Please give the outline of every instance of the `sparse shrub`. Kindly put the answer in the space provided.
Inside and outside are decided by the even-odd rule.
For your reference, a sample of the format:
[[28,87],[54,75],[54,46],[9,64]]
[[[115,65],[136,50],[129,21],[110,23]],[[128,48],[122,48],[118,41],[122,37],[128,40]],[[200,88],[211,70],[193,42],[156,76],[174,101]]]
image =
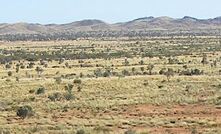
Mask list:
[[27,117],[33,116],[34,113],[32,107],[28,106],[21,106],[23,107],[19,107],[17,110],[17,114],[16,112],[17,116],[18,116],[22,118],[23,119],[25,119]]
[[69,63],[67,62],[66,61],[65,65],[68,69],[69,67]]
[[46,89],[43,87],[41,87],[37,89],[36,93],[37,95],[42,94],[44,94]]
[[129,62],[126,58],[123,63],[124,66],[129,66],[130,63]]
[[29,100],[33,102],[35,99],[35,97],[30,97]]
[[10,69],[11,67],[11,65],[10,64],[6,64],[5,67],[6,69]]
[[194,75],[199,75],[203,74],[203,71],[202,71],[198,69],[193,69],[192,71],[191,69],[191,74]]
[[179,62],[179,60],[177,58],[171,57],[168,59],[168,64],[178,64]]
[[18,73],[20,68],[18,67],[16,67],[16,73]]
[[148,72],[149,70],[149,75],[152,75],[152,71],[154,67],[154,65],[153,64],[149,64],[147,67]]
[[78,130],[77,130],[76,134],[86,134],[84,130],[82,129]]
[[36,67],[35,71],[36,71],[39,77],[40,77],[44,70],[40,67]]
[[69,100],[73,100],[74,98],[74,94],[73,96],[72,91],[73,85],[71,84],[67,84],[69,85],[65,88],[67,88],[66,93],[64,93],[64,98],[69,101]]
[[124,69],[122,72],[122,75],[126,76],[130,76],[130,75],[129,71],[128,71]]
[[30,62],[27,67],[28,68],[33,68],[35,64],[36,63]]
[[167,80],[162,80],[161,83],[165,83],[166,81]]
[[10,77],[12,76],[12,72],[10,70],[8,73],[9,78]]
[[102,75],[102,70],[99,68],[94,71],[94,75],[97,77],[101,77]]
[[132,130],[128,130],[123,134],[136,134],[136,131]]
[[149,84],[148,81],[144,81],[143,85],[146,86],[150,85]]
[[28,93],[32,94],[36,91],[33,89],[32,89],[28,91],[30,92]]
[[109,71],[105,71],[103,74],[103,77],[110,77],[111,73]]
[[76,84],[81,84],[83,82],[79,79],[76,79],[72,82]]
[[19,77],[16,77],[16,81],[19,82]]
[[163,85],[159,85],[158,88],[160,89],[164,87]]
[[111,130],[108,128],[104,126],[98,126],[93,129],[96,133],[100,134],[103,133],[101,134],[106,134],[110,133]]
[[144,67],[140,67],[140,69],[143,73],[145,69]]
[[144,65],[144,61],[142,59],[139,63],[140,65]]
[[81,78],[85,77],[83,76],[85,75],[81,72],[79,76]]
[[52,101],[60,101],[62,98],[62,94],[58,92],[57,92],[55,93],[54,93],[48,96],[48,98]]
[[8,79],[7,77],[6,82],[11,82],[11,79]]
[[68,112],[68,110],[70,107],[66,105],[63,107],[62,108],[62,112]]
[[183,65],[183,68],[186,69],[189,67],[187,65]]
[[178,74],[180,75],[184,75],[191,76],[192,74],[191,75],[191,70],[187,69],[187,70],[182,71]]
[[60,77],[56,77],[55,79],[55,83],[60,84],[62,83],[62,78]]
[[192,128],[191,133],[192,134],[197,134],[198,133],[196,128]]
[[64,95],[64,98],[68,101],[73,100],[74,99],[74,95],[70,92],[66,92]]
[[186,87],[185,91],[189,92],[192,88],[192,86],[190,85],[186,85]]
[[187,69],[187,70],[182,71],[178,74],[181,75],[185,75],[189,76],[196,75],[202,75],[204,73],[203,70],[195,69],[190,69],[192,70]]
[[164,75],[166,71],[166,68],[162,68],[159,72],[160,75]]
[[201,62],[203,65],[208,64],[207,55],[205,54],[203,54],[203,57]]
[[74,86],[73,84],[68,84],[65,86],[65,90],[69,91],[73,91],[72,90]]
[[77,88],[79,93],[80,91],[81,93],[82,88],[83,87],[79,86]]
[[172,68],[168,68],[167,72],[165,72],[165,74],[167,78],[168,81],[170,81],[170,79],[173,75],[174,77],[174,72]]
[[45,64],[43,65],[45,69],[46,68],[48,67],[48,64]]
[[0,128],[0,134],[11,134],[10,131],[6,129]]
[[20,68],[22,69],[25,69],[25,66],[23,65],[22,64]]

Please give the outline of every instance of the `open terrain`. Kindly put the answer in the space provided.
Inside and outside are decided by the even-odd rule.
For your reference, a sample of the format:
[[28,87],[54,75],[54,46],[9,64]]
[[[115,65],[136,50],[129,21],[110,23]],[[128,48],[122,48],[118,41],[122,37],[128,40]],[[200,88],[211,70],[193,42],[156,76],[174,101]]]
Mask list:
[[221,40],[219,36],[175,36],[171,37],[122,38],[94,39],[96,38],[61,41],[0,41],[0,133],[6,134],[13,133],[43,133],[60,134],[64,133],[91,134],[150,134],[196,134],[200,133],[205,134],[216,134],[221,133]]

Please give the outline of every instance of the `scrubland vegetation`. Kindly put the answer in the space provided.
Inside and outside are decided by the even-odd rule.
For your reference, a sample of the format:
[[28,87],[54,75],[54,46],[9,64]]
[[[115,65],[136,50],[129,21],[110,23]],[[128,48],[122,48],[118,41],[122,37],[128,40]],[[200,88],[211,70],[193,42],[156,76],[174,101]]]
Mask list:
[[206,134],[221,133],[221,37],[197,37],[193,36],[189,37],[173,37],[166,37],[134,39],[127,38],[117,39],[90,39],[66,41],[22,41],[8,42],[4,41],[0,42],[0,121],[0,133],[6,134],[13,133],[49,133],[54,134],[58,133],[83,134],[129,134],[188,133],[195,134],[199,133]]

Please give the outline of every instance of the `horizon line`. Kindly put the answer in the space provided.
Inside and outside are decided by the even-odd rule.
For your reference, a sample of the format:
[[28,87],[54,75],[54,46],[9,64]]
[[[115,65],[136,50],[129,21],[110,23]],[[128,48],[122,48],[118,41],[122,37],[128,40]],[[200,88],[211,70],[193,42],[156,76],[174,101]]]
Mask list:
[[111,23],[101,19],[91,18],[87,18],[73,21],[69,22],[61,23],[46,23],[32,22],[20,21],[9,23],[11,22],[0,22],[0,24],[17,24],[21,23],[28,24],[32,24],[47,25],[59,25],[72,23],[77,22],[90,20],[94,20],[101,21],[108,24],[112,24],[123,23],[132,21],[145,18],[153,17],[153,19],[159,18],[166,17],[173,19],[185,19],[183,18],[187,17],[199,20],[207,20],[212,19],[221,18],[221,16],[213,17],[201,18],[190,16],[186,15],[188,16],[178,17],[162,16],[147,16],[139,17],[132,19],[124,21],[115,22],[111,22]]

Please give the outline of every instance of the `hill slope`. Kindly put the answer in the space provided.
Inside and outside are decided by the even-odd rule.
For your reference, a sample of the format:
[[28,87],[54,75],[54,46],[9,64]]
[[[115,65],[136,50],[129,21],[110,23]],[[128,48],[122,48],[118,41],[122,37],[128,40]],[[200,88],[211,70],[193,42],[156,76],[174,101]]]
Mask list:
[[130,31],[151,30],[187,30],[214,29],[221,29],[221,17],[219,17],[211,19],[199,19],[187,16],[180,18],[176,19],[168,17],[159,17],[155,18],[151,16],[152,17],[148,17],[140,18],[127,22],[113,24],[109,24],[104,22],[100,20],[86,20],[78,21],[66,24],[52,24],[44,25],[38,24],[22,23],[8,24],[4,23],[0,24],[0,35],[9,34],[48,34],[59,33],[72,32],[103,31]]

